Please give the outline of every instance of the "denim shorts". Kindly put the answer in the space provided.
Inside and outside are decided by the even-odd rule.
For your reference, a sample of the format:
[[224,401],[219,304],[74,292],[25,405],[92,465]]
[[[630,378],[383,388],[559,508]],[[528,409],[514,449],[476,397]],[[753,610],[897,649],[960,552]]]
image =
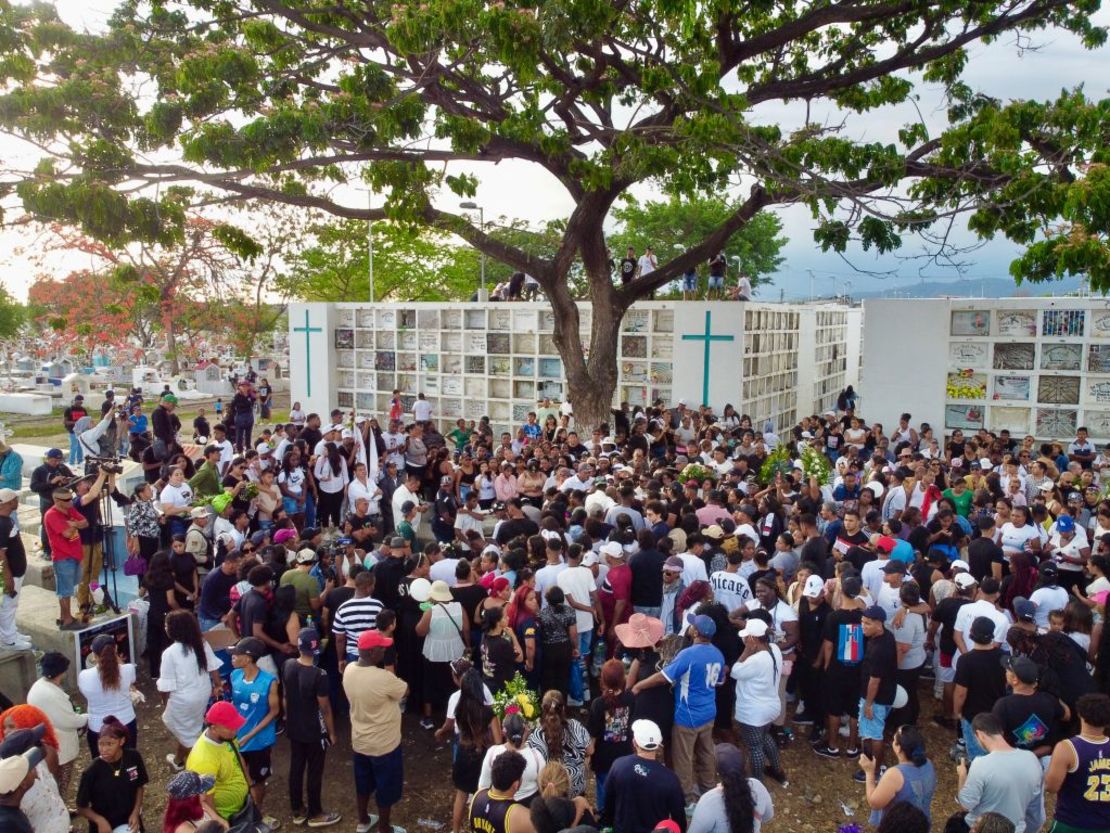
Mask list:
[[353,752],[354,776],[357,794],[367,796],[374,794],[376,804],[381,807],[390,807],[399,802],[403,792],[403,766],[402,749],[400,745],[394,750],[383,756],[371,756]]
[[859,737],[863,740],[882,740],[884,736],[884,731],[886,720],[892,710],[892,706],[888,705],[872,704],[872,710],[873,718],[867,719],[865,712],[865,699],[860,697],[859,706]]
[[73,596],[80,578],[81,568],[81,560],[71,559],[63,559],[52,562],[55,576],[56,594],[58,598],[68,598]]
[[294,515],[303,512],[307,506],[307,500],[305,506],[300,506],[295,499],[287,496],[282,496],[282,503],[283,509],[287,515]]
[[711,276],[708,277],[708,289],[722,289],[724,285],[724,276]]
[[695,291],[697,288],[697,275],[684,275],[682,279],[683,281],[683,291]]

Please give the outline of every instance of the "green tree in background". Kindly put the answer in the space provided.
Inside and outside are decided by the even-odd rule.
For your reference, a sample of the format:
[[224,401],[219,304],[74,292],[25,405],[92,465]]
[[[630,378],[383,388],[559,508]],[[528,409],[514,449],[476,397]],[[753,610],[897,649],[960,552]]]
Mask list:
[[[1107,32],[1094,22],[1099,0],[788,0],[756,4],[731,0],[428,0],[424,2],[299,0],[122,0],[103,34],[74,31],[49,4],[0,4],[0,128],[37,147],[45,158],[32,172],[6,171],[0,197],[14,196],[35,216],[73,226],[114,246],[138,239],[171,245],[182,240],[189,207],[226,199],[278,202],[323,210],[343,219],[429,227],[460,237],[491,259],[535,276],[549,301],[575,415],[587,427],[607,418],[618,378],[617,343],[621,320],[630,306],[706,260],[769,209],[798,203],[811,211],[820,247],[842,252],[853,239],[884,253],[900,246],[902,234],[937,228],[941,244],[958,218],[983,238],[1001,234],[1026,246],[1047,235],[1056,220],[1104,222],[1110,183],[1081,173],[1107,160],[1110,108],[1075,89],[1050,102],[1002,102],[964,80],[969,57],[983,43],[1022,51],[1033,38],[1071,32],[1086,49],[1104,44]],[[731,212],[649,276],[616,287],[609,271],[606,232],[619,199],[650,184],[679,201],[730,196]],[[503,240],[458,207],[478,194],[481,172],[506,161],[545,175],[569,206],[553,253],[540,255]],[[1109,288],[1104,226],[1092,230],[1091,245],[1064,260],[1068,269],[1088,267],[1094,288]],[[926,124],[912,105],[924,85],[944,92],[947,107]],[[375,208],[346,204],[341,183],[364,183],[385,199]],[[910,112],[895,141],[874,141],[872,124]],[[577,303],[583,283],[593,311],[587,325]],[[1039,258],[1029,278],[1044,277],[1050,258]]]
[[0,284],[0,340],[12,338],[18,335],[26,319],[26,309],[13,298],[4,286]]
[[[648,201],[642,203],[628,197],[614,208],[613,215],[620,224],[620,230],[608,239],[613,258],[620,259],[628,246],[634,247],[639,257],[647,245],[652,247],[661,264],[709,237],[736,209],[723,199],[711,197],[693,197],[689,199],[672,198],[666,201]],[[784,261],[780,253],[788,238],[781,236],[782,226],[780,219],[772,213],[762,211],[727,241],[722,249],[728,262],[729,274],[734,275],[737,269],[751,279],[753,287],[770,284],[770,276]],[[699,265],[699,273],[708,274],[704,263]]]

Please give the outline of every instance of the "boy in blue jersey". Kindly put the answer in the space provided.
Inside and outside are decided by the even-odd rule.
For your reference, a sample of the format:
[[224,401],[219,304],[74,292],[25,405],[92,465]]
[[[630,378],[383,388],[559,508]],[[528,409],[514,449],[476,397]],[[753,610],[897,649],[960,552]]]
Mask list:
[[[277,678],[257,665],[258,659],[267,654],[267,648],[261,640],[255,637],[242,638],[231,650],[233,669],[231,676],[232,703],[245,722],[236,735],[240,751],[248,770],[251,795],[257,808],[262,811],[267,781],[272,772],[271,752],[276,740],[276,725],[280,708]],[[263,821],[273,829],[277,829],[281,822],[271,817],[265,817]]]

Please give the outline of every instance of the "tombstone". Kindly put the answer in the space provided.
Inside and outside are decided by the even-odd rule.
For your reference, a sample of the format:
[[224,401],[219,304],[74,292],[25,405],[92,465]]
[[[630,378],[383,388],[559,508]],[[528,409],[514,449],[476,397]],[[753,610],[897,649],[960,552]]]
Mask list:
[[227,385],[222,367],[214,362],[201,362],[197,367],[194,374],[196,391],[217,396],[227,394]]

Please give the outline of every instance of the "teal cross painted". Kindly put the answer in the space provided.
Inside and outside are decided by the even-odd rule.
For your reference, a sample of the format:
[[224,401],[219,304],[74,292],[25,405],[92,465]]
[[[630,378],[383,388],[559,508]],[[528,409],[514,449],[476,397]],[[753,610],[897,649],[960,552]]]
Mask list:
[[703,334],[697,335],[681,335],[681,341],[704,341],[703,377],[702,404],[709,405],[709,379],[711,342],[716,341],[723,341],[728,342],[735,341],[735,337],[731,335],[711,335],[711,311],[705,310],[705,330]]
[[311,334],[324,331],[319,327],[311,327],[309,321],[309,312],[306,308],[305,313],[305,323],[304,327],[294,327],[292,332],[299,333],[304,332],[306,340],[306,353],[305,357],[306,369],[306,396],[311,397],[311,381],[312,375],[311,354],[310,350],[311,346]]

